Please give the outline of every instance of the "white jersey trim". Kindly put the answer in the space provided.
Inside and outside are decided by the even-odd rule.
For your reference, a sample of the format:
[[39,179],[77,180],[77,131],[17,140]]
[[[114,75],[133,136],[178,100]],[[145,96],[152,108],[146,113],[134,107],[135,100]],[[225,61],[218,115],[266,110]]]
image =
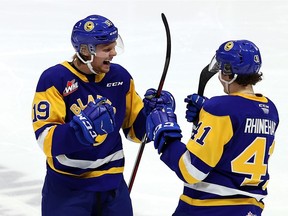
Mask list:
[[207,174],[206,174],[202,172],[194,166],[191,164],[191,160],[190,153],[188,150],[184,153],[183,157],[183,161],[187,170],[189,174],[190,175],[194,178],[200,181],[206,178],[207,177],[209,173]]
[[39,136],[37,140],[37,142],[39,146],[43,151],[44,149],[44,141],[51,127],[47,127]]
[[221,196],[225,196],[242,195],[255,198],[258,201],[260,201],[266,197],[266,195],[263,195],[251,193],[223,186],[215,184],[203,182],[198,182],[200,183],[193,184],[189,184],[185,183],[184,186],[195,190],[204,192],[209,193],[216,194]]
[[123,150],[120,150],[102,159],[98,159],[95,161],[84,160],[76,159],[71,159],[69,158],[65,155],[60,155],[56,157],[60,164],[71,167],[85,169],[90,169],[97,168],[109,162],[119,160],[123,158],[124,158],[124,154]]

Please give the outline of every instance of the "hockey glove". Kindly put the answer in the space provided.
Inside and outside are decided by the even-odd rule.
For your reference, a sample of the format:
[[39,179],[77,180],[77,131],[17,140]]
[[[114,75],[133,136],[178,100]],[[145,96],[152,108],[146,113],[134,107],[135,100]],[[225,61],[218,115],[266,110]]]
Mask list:
[[114,131],[115,123],[115,116],[113,108],[110,104],[106,103],[106,98],[102,97],[103,98],[98,99],[94,102],[90,102],[87,106],[79,115],[75,115],[69,125],[75,129],[76,136],[81,143],[85,145],[93,145],[95,142],[95,138],[99,135],[107,134]]
[[160,108],[154,109],[147,118],[146,125],[146,132],[149,140],[154,140],[154,145],[155,149],[157,149],[159,154],[162,153],[165,145],[166,141],[176,139],[181,139],[182,135],[181,134],[181,130],[178,124],[177,123],[177,119],[175,114],[172,109],[173,108],[167,107],[165,107],[161,109]]
[[199,114],[200,111],[204,103],[208,98],[200,96],[201,95],[195,94],[191,94],[193,95],[188,95],[187,98],[186,97],[184,101],[187,103],[186,109],[187,107],[185,118],[186,118],[188,122],[193,122],[198,120]]
[[155,89],[151,88],[147,90],[144,96],[143,103],[144,101],[144,110],[146,115],[149,115],[151,111],[155,108],[162,108],[165,106],[171,107],[174,112],[175,110],[175,105],[176,107],[175,101],[173,96],[170,92],[163,90],[162,90],[160,95],[157,99],[156,96],[157,91]]

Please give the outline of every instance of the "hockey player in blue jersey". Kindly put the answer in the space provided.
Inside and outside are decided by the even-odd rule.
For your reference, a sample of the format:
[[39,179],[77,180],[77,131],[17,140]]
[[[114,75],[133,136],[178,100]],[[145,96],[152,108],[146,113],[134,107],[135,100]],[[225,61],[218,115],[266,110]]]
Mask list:
[[[47,171],[42,192],[42,216],[49,216],[90,216],[94,215],[101,216],[133,216],[133,211],[128,189],[123,177],[124,163],[124,155],[120,132],[120,128],[129,140],[140,143],[146,132],[145,128],[146,114],[156,107],[169,106],[173,107],[174,101],[173,96],[168,92],[163,91],[159,98],[151,97],[145,105],[135,90],[134,82],[128,71],[120,65],[111,62],[123,46],[118,30],[110,20],[102,16],[92,15],[81,20],[74,25],[71,37],[71,41],[76,53],[71,61],[66,61],[49,68],[42,73],[37,85],[32,111],[33,127],[37,141],[47,157]],[[156,93],[152,88],[145,93],[152,96]]]
[[261,94],[254,92],[253,86],[263,78],[260,69],[262,62],[259,50],[255,44],[247,40],[232,40],[224,43],[219,47],[210,65],[210,70],[218,71],[219,79],[227,95],[217,96],[208,99],[195,94],[190,95],[185,99],[187,103],[186,118],[189,122],[198,122],[194,128],[191,137],[186,145],[181,142],[181,130],[177,122],[176,115],[169,107],[163,109],[155,108],[147,118],[147,133],[149,138],[154,140],[155,147],[161,155],[161,159],[167,166],[171,168],[184,183],[184,189],[173,216],[186,216],[190,215],[205,216],[221,216],[225,215],[244,216],[260,216],[264,207],[263,199],[267,196],[267,185],[269,180],[268,167],[268,162],[275,146],[275,133],[279,123],[279,119],[277,109],[271,100]]

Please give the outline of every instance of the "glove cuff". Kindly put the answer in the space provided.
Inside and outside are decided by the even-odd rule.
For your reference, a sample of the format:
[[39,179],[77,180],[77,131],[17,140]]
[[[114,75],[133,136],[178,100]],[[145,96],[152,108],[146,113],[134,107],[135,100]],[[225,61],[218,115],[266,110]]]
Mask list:
[[169,122],[164,123],[166,124],[161,124],[156,127],[154,131],[154,145],[155,149],[159,149],[158,150],[159,155],[163,150],[164,147],[167,140],[175,139],[179,139],[179,141],[182,137],[181,130],[178,124],[177,123]]

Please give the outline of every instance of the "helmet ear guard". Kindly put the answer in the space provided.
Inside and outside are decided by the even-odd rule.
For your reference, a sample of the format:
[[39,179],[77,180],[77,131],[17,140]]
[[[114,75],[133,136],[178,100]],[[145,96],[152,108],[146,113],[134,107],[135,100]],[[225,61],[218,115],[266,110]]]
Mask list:
[[[216,54],[212,60],[210,64],[214,64],[208,67],[215,70],[220,70],[224,73],[229,74],[229,73],[241,75],[246,75],[250,74],[259,73],[262,63],[260,52],[258,48],[255,44],[250,41],[246,40],[234,40],[228,41],[222,44],[216,52]],[[216,63],[214,63],[217,62],[217,66]]]
[[224,64],[224,66],[222,72],[224,75],[232,75],[233,73],[232,72],[232,68],[230,64]]

